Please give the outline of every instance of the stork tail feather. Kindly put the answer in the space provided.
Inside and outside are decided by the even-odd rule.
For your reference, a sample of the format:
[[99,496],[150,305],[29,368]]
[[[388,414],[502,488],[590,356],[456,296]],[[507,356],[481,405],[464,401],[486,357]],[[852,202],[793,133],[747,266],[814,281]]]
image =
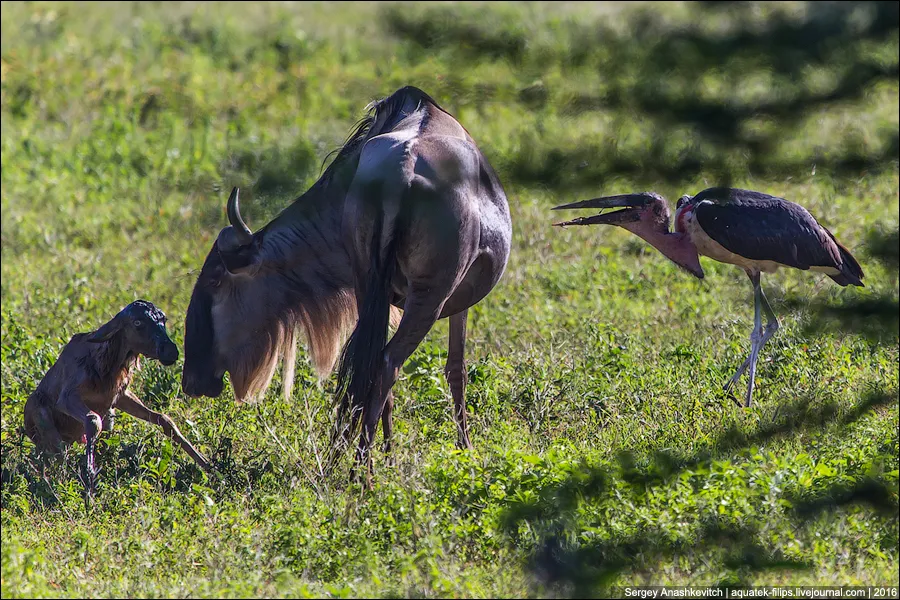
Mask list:
[[862,281],[864,274],[862,269],[859,263],[847,248],[842,245],[828,229],[823,227],[837,247],[839,251],[841,260],[840,269],[841,273],[834,275],[829,275],[836,283],[842,286],[852,285],[860,287],[865,287]]

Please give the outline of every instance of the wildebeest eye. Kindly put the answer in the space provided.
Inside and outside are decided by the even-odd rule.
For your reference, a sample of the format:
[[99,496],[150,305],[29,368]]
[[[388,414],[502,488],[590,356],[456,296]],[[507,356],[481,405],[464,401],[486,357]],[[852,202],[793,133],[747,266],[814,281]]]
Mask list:
[[133,322],[134,327],[139,329],[140,328],[143,326],[143,322],[139,319],[135,319]]
[[217,278],[215,278],[209,280],[209,285],[212,287],[219,287],[221,284],[221,280]]

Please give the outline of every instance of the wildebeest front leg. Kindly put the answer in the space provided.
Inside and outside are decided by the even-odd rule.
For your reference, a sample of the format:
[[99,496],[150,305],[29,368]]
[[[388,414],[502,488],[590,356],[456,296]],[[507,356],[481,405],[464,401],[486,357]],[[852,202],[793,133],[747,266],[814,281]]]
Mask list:
[[368,405],[376,409],[365,414],[356,457],[357,464],[364,464],[366,471],[366,486],[371,488],[372,461],[369,449],[373,443],[378,422],[382,416],[388,396],[399,375],[399,370],[425,337],[438,318],[448,295],[433,287],[419,287],[412,285],[408,293],[403,316],[396,332],[385,348],[383,368],[373,388],[375,402]]
[[66,390],[60,397],[57,403],[57,409],[75,419],[81,421],[84,425],[86,440],[84,477],[86,500],[91,497],[95,487],[97,472],[94,453],[96,439],[103,426],[101,417],[85,405],[76,390]]
[[180,445],[189,456],[205,471],[209,473],[213,470],[210,464],[200,452],[196,450],[193,446],[181,433],[169,416],[152,410],[145,406],[141,400],[126,389],[117,399],[116,407],[128,414],[145,421],[160,426],[165,434]]
[[448,356],[445,368],[445,375],[449,385],[454,403],[453,417],[457,427],[458,438],[457,447],[464,450],[473,448],[468,433],[465,395],[466,379],[465,352],[465,341],[468,309],[449,317],[449,347]]

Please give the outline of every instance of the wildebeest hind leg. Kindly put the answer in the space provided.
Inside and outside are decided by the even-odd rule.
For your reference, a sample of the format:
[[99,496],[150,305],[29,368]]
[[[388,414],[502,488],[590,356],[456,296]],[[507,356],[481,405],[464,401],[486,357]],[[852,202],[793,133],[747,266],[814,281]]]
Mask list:
[[384,367],[373,388],[373,398],[363,418],[363,426],[357,453],[357,462],[366,464],[366,485],[371,489],[371,456],[369,450],[374,439],[377,424],[384,411],[388,395],[396,381],[401,367],[422,341],[437,320],[450,291],[430,286],[418,286],[412,284],[404,308],[404,313],[396,332],[384,349]]
[[50,407],[35,404],[26,407],[26,430],[40,451],[49,454],[57,454],[61,452],[65,445],[54,422]]
[[454,402],[453,415],[457,428],[457,448],[465,450],[471,450],[472,446],[468,433],[465,394],[466,380],[467,376],[465,361],[465,341],[468,309],[467,309],[450,317],[449,346],[447,361],[445,368],[445,375],[451,390],[451,394]]

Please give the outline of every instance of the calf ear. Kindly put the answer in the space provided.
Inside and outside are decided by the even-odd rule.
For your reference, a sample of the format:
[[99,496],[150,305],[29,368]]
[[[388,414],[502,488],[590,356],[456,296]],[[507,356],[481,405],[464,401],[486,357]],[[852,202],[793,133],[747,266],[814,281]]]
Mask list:
[[99,343],[108,341],[112,337],[121,329],[125,320],[120,314],[118,316],[109,321],[88,337],[86,341],[93,343]]

